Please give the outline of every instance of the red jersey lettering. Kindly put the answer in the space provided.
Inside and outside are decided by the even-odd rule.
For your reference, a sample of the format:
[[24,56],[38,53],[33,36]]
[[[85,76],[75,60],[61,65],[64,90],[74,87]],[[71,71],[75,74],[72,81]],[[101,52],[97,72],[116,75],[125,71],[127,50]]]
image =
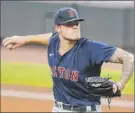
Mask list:
[[65,72],[65,79],[68,80],[70,79],[70,69],[66,69]]
[[52,66],[54,67],[51,67],[52,72],[52,76],[57,77],[56,66]]
[[78,77],[79,73],[78,71],[72,71],[72,73],[71,80],[74,81],[78,81]]
[[63,67],[58,67],[58,70],[60,74],[60,78],[63,78],[63,74],[65,70],[65,68]]

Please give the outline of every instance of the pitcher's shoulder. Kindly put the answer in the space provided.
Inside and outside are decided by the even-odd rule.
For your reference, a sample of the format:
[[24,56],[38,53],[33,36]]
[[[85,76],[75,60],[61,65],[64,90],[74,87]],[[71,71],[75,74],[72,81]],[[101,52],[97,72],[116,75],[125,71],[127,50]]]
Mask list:
[[102,43],[102,42],[94,40],[91,40],[85,37],[81,37],[79,41],[81,42],[90,43]]
[[79,43],[86,43],[89,39],[82,37],[79,39]]
[[51,38],[50,36],[49,44],[58,40],[59,39],[58,34],[56,31],[53,31],[52,34]]
[[87,38],[82,38],[82,40],[84,40],[86,45],[91,46],[108,46],[109,44],[99,41],[95,40],[91,40]]
[[81,39],[80,37],[79,43],[83,44],[84,45],[90,45],[98,43],[100,43],[100,42],[93,40],[91,40],[87,38],[82,37]]

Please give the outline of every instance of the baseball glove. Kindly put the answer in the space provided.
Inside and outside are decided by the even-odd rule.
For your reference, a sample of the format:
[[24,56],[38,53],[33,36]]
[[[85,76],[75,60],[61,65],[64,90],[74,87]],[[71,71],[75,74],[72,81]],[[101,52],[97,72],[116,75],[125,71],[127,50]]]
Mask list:
[[[87,77],[85,80],[85,86],[88,90],[90,95],[98,96],[101,97],[108,98],[108,103],[110,104],[112,96],[113,97],[120,97],[121,95],[121,91],[119,89],[117,84],[110,79],[112,78],[108,77],[104,78],[100,77]],[[114,94],[113,87],[114,83],[117,87],[117,90]],[[110,109],[110,106],[109,107]]]

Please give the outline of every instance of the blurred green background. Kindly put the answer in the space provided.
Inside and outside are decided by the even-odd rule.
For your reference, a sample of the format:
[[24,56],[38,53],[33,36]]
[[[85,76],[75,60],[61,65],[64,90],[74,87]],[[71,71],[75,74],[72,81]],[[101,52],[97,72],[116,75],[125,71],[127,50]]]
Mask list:
[[[46,64],[38,64],[30,63],[8,62],[2,61],[1,64],[1,83],[13,84],[26,85],[33,86],[46,87],[51,88],[52,86],[52,80],[50,70],[48,65]],[[120,71],[109,70],[109,71],[104,69],[102,72],[102,76],[105,77],[109,73],[112,78],[112,80],[117,81],[120,79]],[[134,94],[134,76],[132,76],[130,80],[126,86],[122,93],[125,94]]]

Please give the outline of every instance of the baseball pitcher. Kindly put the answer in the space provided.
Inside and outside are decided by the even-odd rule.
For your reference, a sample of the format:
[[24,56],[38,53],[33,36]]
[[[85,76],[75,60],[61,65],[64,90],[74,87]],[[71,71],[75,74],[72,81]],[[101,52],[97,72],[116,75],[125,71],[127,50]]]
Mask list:
[[[48,45],[48,60],[50,68],[52,72],[53,88],[54,96],[55,100],[53,109],[51,110],[54,112],[101,112],[101,97],[108,98],[109,100],[113,97],[121,97],[121,92],[129,80],[133,73],[134,65],[134,55],[128,52],[116,47],[114,47],[108,44],[93,40],[89,40],[88,38],[81,37],[80,28],[80,22],[85,20],[79,17],[78,12],[74,9],[69,7],[65,7],[58,10],[55,15],[55,20],[54,24],[55,24],[54,28],[55,30],[50,33],[43,34],[37,35],[17,36],[7,37],[3,40],[3,46],[11,50],[21,46],[27,43],[38,43]],[[105,62],[119,63],[123,65],[121,77],[118,82],[114,82],[108,77],[104,78],[100,77],[101,71],[101,65]]]

